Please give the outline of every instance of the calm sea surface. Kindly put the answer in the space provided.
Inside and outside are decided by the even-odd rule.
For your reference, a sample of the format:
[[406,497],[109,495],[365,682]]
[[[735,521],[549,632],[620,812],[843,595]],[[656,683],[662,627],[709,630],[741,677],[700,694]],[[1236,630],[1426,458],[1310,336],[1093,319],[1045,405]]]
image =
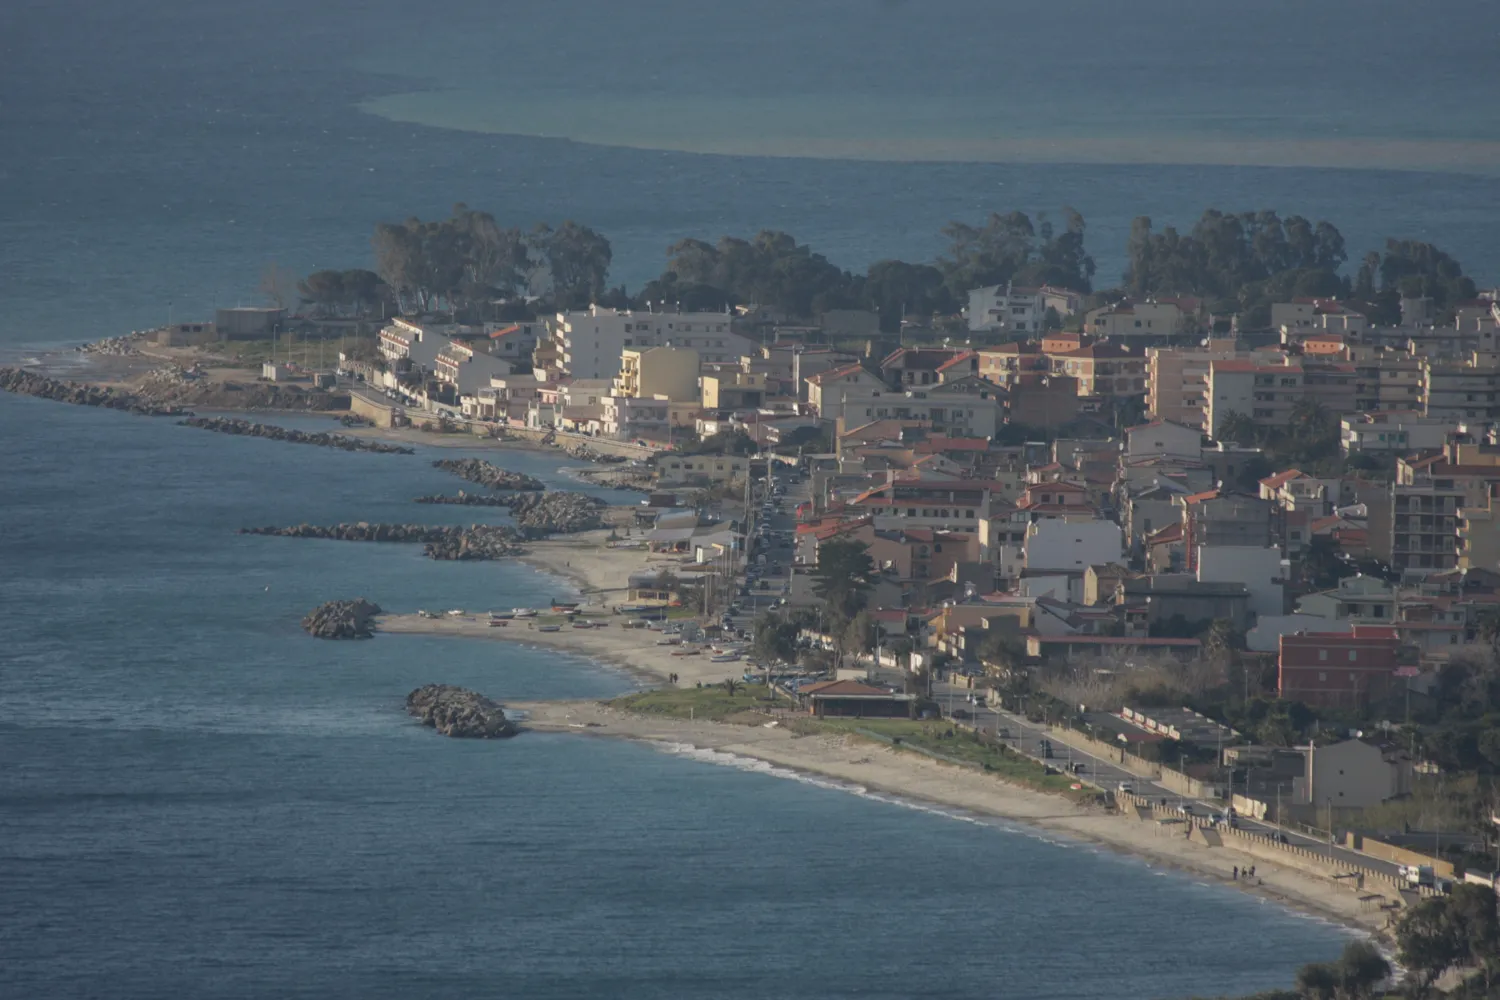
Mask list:
[[[446,741],[407,722],[400,701],[414,685],[447,680],[505,698],[609,696],[629,681],[596,665],[506,645],[388,636],[364,643],[316,643],[295,622],[321,600],[362,594],[395,609],[533,605],[566,585],[517,565],[432,564],[411,548],[235,536],[242,525],[350,520],[487,520],[494,512],[413,506],[412,496],[457,488],[422,456],[359,455],[209,434],[160,422],[0,395],[0,995],[67,997],[912,997],[1158,997],[1243,992],[1287,984],[1296,964],[1336,953],[1342,931],[1124,858],[689,752],[539,735],[492,746]],[[372,223],[468,202],[516,225],[575,217],[613,239],[616,280],[638,287],[673,240],[784,227],[849,268],[886,256],[931,257],[943,222],[998,210],[1080,208],[1105,281],[1117,275],[1131,217],[1188,223],[1205,207],[1278,209],[1336,221],[1356,255],[1389,235],[1434,239],[1483,281],[1500,280],[1500,182],[1483,158],[1496,129],[1494,37],[1476,2],[1445,0],[1414,20],[1393,2],[1265,3],[1235,14],[1150,3],[519,4],[469,1],[216,4],[20,0],[7,8],[0,49],[0,361],[256,299],[262,269],[365,266]],[[1084,163],[920,162],[972,138],[989,143],[970,159],[995,160],[996,142],[1052,142]],[[1334,166],[1195,167],[1247,136],[1266,145],[1258,161]],[[1411,170],[1359,170],[1360,143],[1374,140]],[[822,136],[868,147],[868,158],[807,159]],[[1125,165],[1139,137],[1160,140],[1177,162]],[[555,458],[517,455],[505,463],[569,485]],[[703,155],[730,139],[744,155]]]

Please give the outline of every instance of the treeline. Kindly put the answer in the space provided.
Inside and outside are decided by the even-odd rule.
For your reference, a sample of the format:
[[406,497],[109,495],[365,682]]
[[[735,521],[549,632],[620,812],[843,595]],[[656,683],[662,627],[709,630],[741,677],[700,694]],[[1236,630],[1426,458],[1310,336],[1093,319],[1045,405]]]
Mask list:
[[1205,298],[1214,313],[1242,312],[1250,329],[1268,325],[1270,304],[1303,296],[1351,299],[1378,325],[1399,324],[1401,297],[1430,297],[1440,318],[1451,317],[1455,303],[1475,296],[1475,286],[1452,257],[1427,242],[1388,239],[1384,251],[1367,253],[1353,279],[1339,274],[1348,257],[1344,237],[1332,223],[1291,216],[1282,220],[1274,210],[1231,214],[1209,209],[1187,234],[1170,227],[1155,233],[1150,217],[1138,217],[1133,223],[1127,247],[1128,262],[1122,290],[1132,296],[1189,295]]
[[[666,303],[697,311],[755,304],[787,315],[810,318],[832,309],[867,309],[879,313],[883,330],[895,331],[905,317],[920,320],[959,313],[972,289],[997,284],[1050,285],[1092,293],[1096,265],[1086,246],[1086,222],[1076,210],[1065,209],[1059,226],[1042,214],[996,213],[978,225],[954,221],[942,229],[947,249],[934,262],[876,261],[861,274],[843,269],[787,233],[767,230],[747,239],[728,235],[714,243],[688,238],[668,247],[665,270],[636,294],[607,284],[613,249],[605,236],[570,219],[557,226],[501,227],[492,216],[459,203],[445,220],[380,223],[372,236],[375,271],[318,271],[298,285],[303,301],[324,312],[363,314],[381,308],[404,312],[449,311],[468,319],[521,319],[551,311],[598,305],[639,308]],[[1251,328],[1269,324],[1269,304],[1296,296],[1336,296],[1361,302],[1376,323],[1399,323],[1401,296],[1430,296],[1441,316],[1476,290],[1456,260],[1428,243],[1389,239],[1383,253],[1371,252],[1351,279],[1339,272],[1349,258],[1344,238],[1332,223],[1264,211],[1232,214],[1210,209],[1186,234],[1168,226],[1157,233],[1149,217],[1135,219],[1127,246],[1127,268],[1122,286],[1094,294],[1093,304],[1135,297],[1178,295],[1203,298],[1214,313],[1244,313]]]

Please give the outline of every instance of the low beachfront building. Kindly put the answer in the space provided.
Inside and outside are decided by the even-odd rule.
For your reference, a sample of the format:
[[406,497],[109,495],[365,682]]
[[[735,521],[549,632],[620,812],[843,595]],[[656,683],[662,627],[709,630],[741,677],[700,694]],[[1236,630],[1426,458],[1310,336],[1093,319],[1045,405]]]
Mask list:
[[896,693],[852,680],[836,680],[805,685],[797,693],[810,714],[820,718],[834,717],[849,718],[911,718],[916,704],[914,696]]

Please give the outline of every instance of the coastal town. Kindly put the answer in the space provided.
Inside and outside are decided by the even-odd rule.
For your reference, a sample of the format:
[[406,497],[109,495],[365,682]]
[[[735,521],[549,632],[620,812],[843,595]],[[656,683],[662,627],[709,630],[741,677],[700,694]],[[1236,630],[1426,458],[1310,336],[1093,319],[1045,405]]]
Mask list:
[[[314,634],[343,638],[405,632],[524,642],[620,664],[668,693],[616,704],[524,704],[522,727],[685,741],[983,811],[992,809],[1193,868],[1381,933],[1466,886],[1493,887],[1500,861],[1500,814],[1487,789],[1500,760],[1500,517],[1500,289],[1449,302],[1403,296],[1394,318],[1348,298],[1296,296],[1268,303],[1268,326],[1213,312],[1202,297],[1093,297],[1057,285],[975,287],[955,314],[889,322],[877,311],[591,306],[528,319],[467,322],[432,313],[358,323],[294,316],[282,307],[222,309],[213,322],[176,324],[88,348],[112,373],[83,387],[11,370],[5,388],[72,402],[180,416],[187,405],[338,413],[348,435],[312,435],[217,418],[186,421],[212,431],[405,454],[412,446],[557,449],[587,462],[581,481],[637,491],[639,503],[614,507],[472,459],[438,463],[487,491],[415,498],[417,502],[510,508],[520,528],[353,525],[244,529],[253,534],[426,544],[433,559],[519,558],[574,582],[582,598],[523,608],[382,611],[362,602],[310,618]],[[869,742],[863,757],[809,758],[802,736]],[[482,695],[457,693],[486,709],[470,716],[485,736],[519,731]],[[1054,794],[1086,810],[1067,820],[1041,818]],[[904,759],[872,779],[873,755]]]

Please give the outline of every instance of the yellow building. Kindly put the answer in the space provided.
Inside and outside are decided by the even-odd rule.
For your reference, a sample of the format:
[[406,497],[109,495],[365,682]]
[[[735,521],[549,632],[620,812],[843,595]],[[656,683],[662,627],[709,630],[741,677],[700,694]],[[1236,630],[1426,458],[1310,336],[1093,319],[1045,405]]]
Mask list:
[[763,404],[767,394],[766,375],[758,372],[733,371],[701,376],[702,403],[705,410],[736,409],[757,409]]
[[613,392],[615,396],[633,398],[662,398],[675,401],[697,401],[699,397],[699,372],[701,361],[699,353],[694,349],[669,347],[622,350],[619,372],[614,381]]

